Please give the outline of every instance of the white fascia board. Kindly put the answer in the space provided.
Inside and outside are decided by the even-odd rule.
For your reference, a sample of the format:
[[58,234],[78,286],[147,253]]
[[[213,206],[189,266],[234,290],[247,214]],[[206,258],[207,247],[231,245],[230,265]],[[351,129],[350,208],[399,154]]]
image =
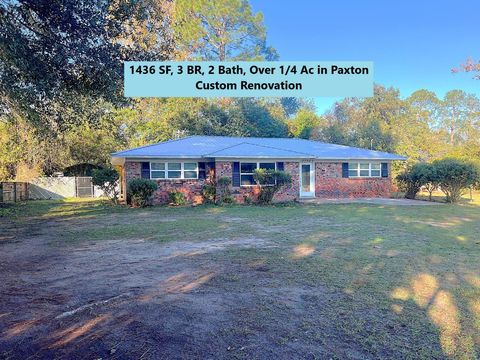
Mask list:
[[155,156],[144,156],[140,157],[127,157],[126,160],[128,162],[139,162],[160,161],[170,161],[175,160],[184,161],[188,160],[195,161],[208,161],[208,158],[204,158],[196,156],[194,157],[188,156],[190,157],[184,156],[161,156],[163,157]]
[[343,158],[339,159],[329,158],[315,158],[315,161],[320,162],[346,162],[353,161],[357,162],[361,161],[370,162],[387,162],[389,163],[393,161],[406,161],[404,160],[393,159],[375,158]]
[[232,161],[236,160],[243,161],[252,160],[289,161],[297,162],[300,161],[334,162],[363,161],[369,162],[380,161],[384,162],[401,161],[405,161],[407,158],[401,159],[369,158],[360,158],[356,157],[348,158],[331,158],[309,157],[270,157],[260,156],[256,157],[248,156],[243,157],[239,156],[206,157],[192,156],[143,156],[141,157],[112,157],[112,163],[119,161],[117,159],[123,159],[123,162],[137,162],[157,160],[160,161],[169,161],[177,159],[182,161],[186,160],[199,161]]
[[218,157],[213,159],[216,161],[234,161],[247,162],[249,161],[256,162],[264,160],[264,161],[279,162],[298,162],[307,159],[310,161],[314,160],[314,158],[294,158],[288,157],[290,158],[274,157],[240,157],[236,156],[234,157]]
[[221,161],[235,161],[233,160],[245,161],[252,160],[256,161],[260,160],[281,161],[288,161],[295,162],[304,161],[327,162],[343,162],[354,161],[377,162],[385,162],[400,161],[404,161],[404,160],[377,158],[340,158],[342,159],[334,158],[327,158],[305,157],[292,158],[270,157],[222,157],[214,158],[214,160]]

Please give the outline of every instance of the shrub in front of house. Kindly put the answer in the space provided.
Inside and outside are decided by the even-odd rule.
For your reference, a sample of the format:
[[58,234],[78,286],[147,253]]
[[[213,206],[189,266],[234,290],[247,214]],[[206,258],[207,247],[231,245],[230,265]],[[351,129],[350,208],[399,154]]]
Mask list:
[[215,184],[206,183],[202,188],[202,196],[204,200],[204,203],[211,204],[215,203],[216,193],[216,188]]
[[231,195],[226,195],[224,196],[223,196],[220,204],[231,204],[235,203],[235,198]]
[[217,180],[216,189],[217,204],[221,204],[225,203],[229,204],[233,203],[235,201],[233,197],[231,195],[230,186],[232,182],[231,178],[229,177],[222,177]]
[[128,185],[128,192],[130,196],[132,206],[144,207],[150,204],[151,198],[155,191],[157,190],[158,186],[156,182],[151,180],[140,178],[129,180]]
[[253,200],[251,196],[246,195],[245,194],[243,198],[244,200],[244,204],[247,205],[251,205],[253,202]]
[[270,170],[264,169],[257,169],[254,173],[254,178],[260,190],[257,200],[257,204],[271,204],[276,193],[283,188],[290,185],[292,181],[291,175],[283,171]]
[[436,169],[440,189],[445,193],[447,202],[453,203],[458,202],[465,190],[479,182],[480,175],[478,169],[473,163],[456,159],[446,158],[448,159],[437,160],[432,163]]
[[187,202],[184,193],[183,193],[179,191],[170,191],[168,194],[169,201],[169,205],[178,206],[185,205]]
[[92,184],[99,187],[103,192],[114,204],[118,203],[119,190],[118,186],[119,174],[115,169],[111,168],[105,168],[103,169],[94,169],[92,173]]

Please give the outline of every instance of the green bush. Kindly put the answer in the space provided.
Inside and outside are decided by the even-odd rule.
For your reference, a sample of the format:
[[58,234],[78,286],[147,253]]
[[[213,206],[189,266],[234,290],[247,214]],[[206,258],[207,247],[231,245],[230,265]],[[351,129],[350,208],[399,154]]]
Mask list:
[[283,171],[270,170],[264,169],[257,169],[254,173],[254,178],[257,184],[260,188],[260,191],[257,202],[260,204],[271,204],[276,193],[281,189],[291,184],[291,175]]
[[231,182],[232,182],[230,177],[222,177],[218,179],[218,186],[222,189],[228,188],[231,184]]
[[445,193],[447,202],[457,202],[461,197],[464,190],[477,184],[480,177],[478,168],[472,163],[460,160],[446,158],[448,159],[437,160],[430,164],[424,163],[419,163],[415,164],[408,170],[396,177],[401,187],[405,192],[405,197],[413,200],[421,187],[425,186],[429,193],[430,200],[435,189],[439,188]]
[[439,182],[439,178],[437,168],[434,164],[425,164],[428,165],[424,167],[423,180],[424,184],[423,185],[429,193],[429,200],[432,201],[432,194],[437,188],[438,190]]
[[118,203],[119,188],[118,187],[119,174],[115,169],[111,168],[107,168],[103,169],[94,169],[92,173],[92,181],[93,185],[100,187],[104,193],[114,204]]
[[445,193],[447,202],[455,203],[460,199],[465,189],[472,186],[478,182],[480,175],[478,170],[473,163],[454,159],[446,158],[448,159],[438,160],[432,162],[436,169],[438,181],[441,190]]
[[475,182],[472,186],[473,189],[480,190],[480,161],[477,161],[473,163],[476,169],[477,177],[477,178]]
[[179,206],[184,205],[187,203],[185,195],[182,192],[178,191],[171,191],[168,193],[169,203],[170,205]]
[[128,192],[130,196],[132,205],[142,207],[149,205],[151,196],[157,190],[158,186],[156,182],[151,180],[140,178],[136,178],[138,179],[133,179],[128,182]]
[[415,198],[421,187],[427,184],[429,180],[429,175],[432,171],[432,165],[425,163],[417,163],[413,165],[413,166],[397,176],[397,181],[400,187],[405,193],[405,198],[411,199],[415,199]]
[[231,195],[226,195],[222,197],[221,203],[224,204],[231,204],[235,203],[235,200],[233,196]]
[[253,202],[252,198],[250,196],[244,195],[244,204],[249,205],[251,205]]
[[232,182],[230,177],[220,177],[217,182],[216,191],[217,203],[221,204],[224,203],[233,203],[234,201],[233,196],[232,198],[230,188],[231,182]]
[[216,193],[216,186],[213,184],[205,184],[202,189],[202,195],[205,203],[207,203],[211,204],[215,203]]

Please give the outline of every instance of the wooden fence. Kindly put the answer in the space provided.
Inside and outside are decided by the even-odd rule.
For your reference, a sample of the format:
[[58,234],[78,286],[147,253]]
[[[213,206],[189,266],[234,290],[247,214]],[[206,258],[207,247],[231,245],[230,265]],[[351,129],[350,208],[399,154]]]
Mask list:
[[2,182],[0,188],[1,192],[0,199],[1,202],[13,202],[24,201],[28,199],[28,183],[22,182]]

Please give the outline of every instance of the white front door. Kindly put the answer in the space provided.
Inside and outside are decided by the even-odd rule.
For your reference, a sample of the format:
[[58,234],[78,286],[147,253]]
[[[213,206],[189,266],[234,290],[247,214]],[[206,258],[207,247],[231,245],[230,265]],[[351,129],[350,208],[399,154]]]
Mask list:
[[300,197],[315,197],[315,167],[313,163],[300,163]]

